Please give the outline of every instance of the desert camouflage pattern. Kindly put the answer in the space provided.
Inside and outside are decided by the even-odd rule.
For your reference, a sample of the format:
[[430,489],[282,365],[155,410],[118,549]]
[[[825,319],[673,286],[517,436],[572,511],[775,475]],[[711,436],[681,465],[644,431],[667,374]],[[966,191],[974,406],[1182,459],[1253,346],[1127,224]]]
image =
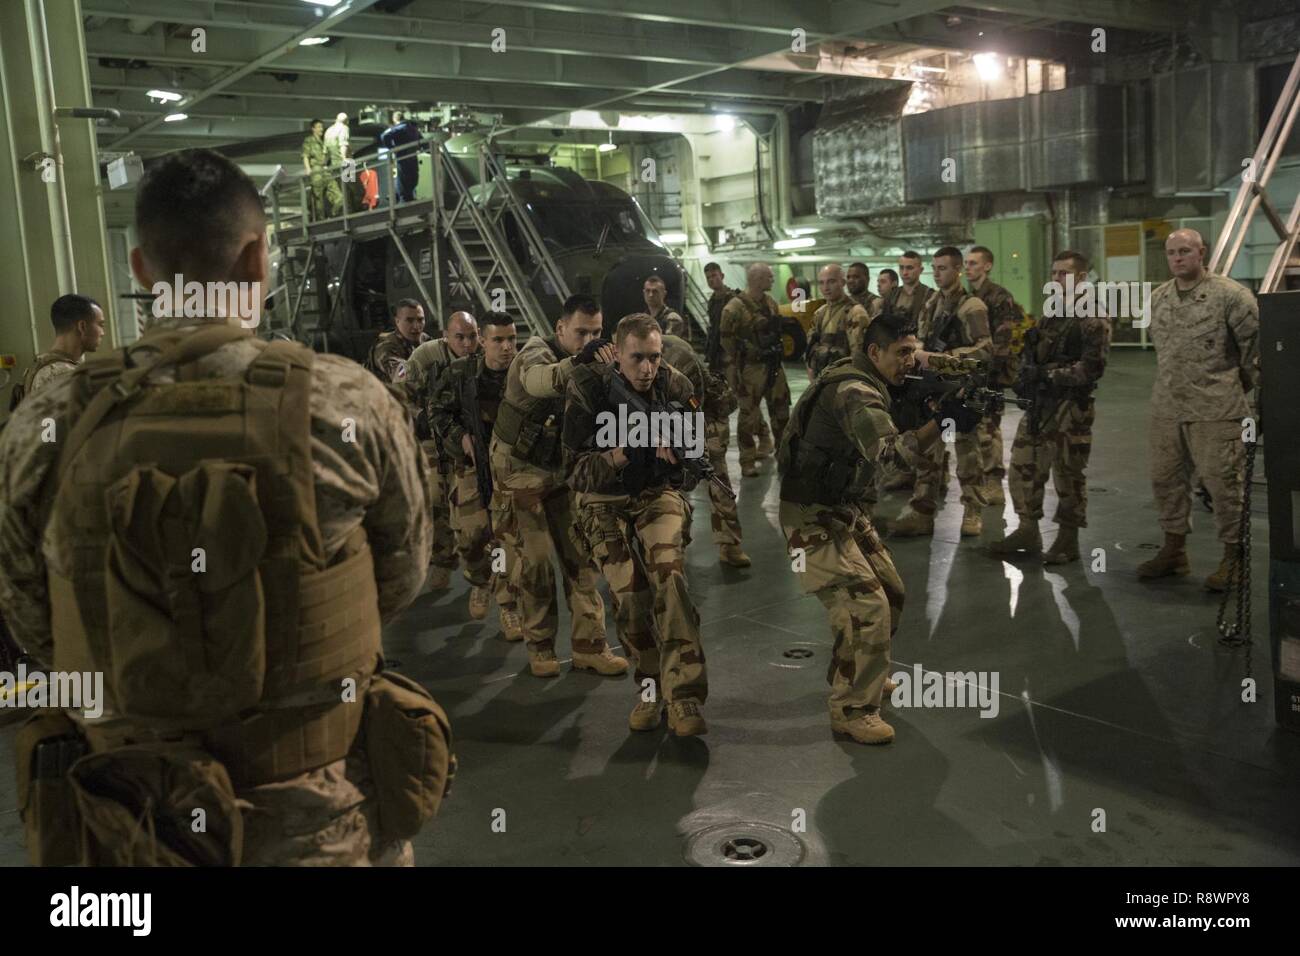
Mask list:
[[[1017,364],[1011,350],[1014,326],[1024,317],[1009,290],[985,277],[979,286],[972,286],[971,292],[984,303],[988,311],[991,336],[989,378],[991,387],[1008,387],[1015,383]],[[1002,412],[988,414],[976,429],[985,475],[999,482],[1006,473],[1002,432]]]
[[[464,577],[473,586],[489,589],[499,607],[514,608],[517,602],[510,588],[509,569],[514,562],[502,541],[494,533],[489,508],[484,506],[479,494],[475,470],[472,466],[462,465],[455,468],[451,502],[455,523],[455,543],[457,552],[464,565]],[[493,570],[493,551],[498,546],[504,550],[505,573]]]
[[901,283],[892,290],[889,299],[889,306],[891,311],[897,314],[908,314],[914,322],[919,320],[920,315],[928,299],[934,290],[919,281],[912,289]]
[[872,318],[883,309],[883,300],[879,296],[867,289],[859,294],[854,294],[846,290],[845,295],[855,304],[862,307]]
[[[381,619],[389,621],[413,600],[424,582],[431,539],[425,496],[425,468],[403,407],[376,378],[346,358],[321,353],[315,357],[310,398],[311,444],[318,523],[327,560],[335,558],[358,527],[364,527],[373,553]],[[67,413],[74,376],[64,376],[20,404],[0,436],[0,609],[18,641],[40,660],[51,661],[53,647],[45,555],[65,546],[61,542],[41,540],[55,493],[52,479],[61,443],[41,441],[44,420],[52,419],[57,437],[68,437],[74,424]],[[280,796],[266,804],[267,815],[252,822],[254,836],[246,838],[245,859],[314,860],[327,843],[338,859],[356,862],[370,853],[369,828],[360,816],[338,825],[339,807],[359,809],[363,816],[373,810],[368,784],[348,782],[339,769],[326,767],[274,785]],[[259,352],[251,337],[227,344],[192,364],[200,378],[240,377]],[[203,319],[159,319],[152,328],[198,328]],[[270,836],[262,845],[257,834],[278,832],[295,835],[285,844]],[[175,381],[172,368],[156,371],[153,381]],[[299,815],[292,807],[327,805],[327,809]],[[355,423],[355,440],[346,440],[345,418]]]
[[1213,516],[1219,539],[1224,544],[1238,544],[1244,479],[1245,449],[1240,421],[1179,422],[1153,416],[1150,423],[1149,452],[1152,485],[1161,529],[1167,533],[1185,535],[1191,532],[1192,473],[1196,473],[1212,496]]
[[403,385],[407,376],[407,362],[418,345],[429,340],[422,334],[421,343],[411,343],[394,331],[380,333],[372,347],[370,355],[370,365],[379,372],[384,380],[395,385]]
[[61,377],[74,373],[81,363],[77,360],[63,352],[53,350],[38,355],[33,365],[41,363],[37,370],[25,384],[27,396],[46,387]]
[[806,360],[807,366],[820,371],[832,362],[849,354],[850,347],[849,338],[850,314],[858,304],[845,293],[837,302],[826,301],[815,312],[808,337],[810,344]]
[[779,344],[781,319],[775,299],[765,293],[761,301],[753,300],[746,291],[731,299],[723,309],[720,328],[722,348],[727,357],[729,371],[734,369],[734,376],[728,380],[739,401],[737,437],[742,467],[757,461],[757,443],[769,432],[761,411],[761,403],[766,402],[773,444],[779,445],[790,414],[791,395],[784,370],[778,366],[769,388],[767,366],[761,354],[767,343]]
[[979,298],[968,293],[959,284],[949,291],[937,290],[930,295],[921,311],[918,323],[918,337],[924,343],[929,336],[938,332],[949,323],[948,319],[955,315],[958,324],[951,326],[959,331],[955,337],[950,331],[944,351],[955,357],[989,362],[991,357],[991,339],[988,310]]
[[1151,321],[1148,334],[1157,351],[1157,372],[1151,400],[1151,417],[1183,422],[1239,420],[1249,414],[1246,395],[1254,386],[1257,374],[1259,324],[1257,299],[1244,285],[1223,276],[1206,275],[1184,300],[1179,296],[1173,278],[1156,288],[1151,297]]
[[[457,551],[455,517],[451,502],[455,481],[450,463],[439,441],[435,438],[420,442],[428,464],[428,493],[433,530],[431,565],[453,571],[457,565]],[[441,379],[456,357],[446,339],[440,338],[424,342],[415,348],[405,362],[406,373],[403,387],[413,410],[423,410],[427,421],[432,425],[430,402],[437,391]]]
[[682,337],[685,333],[685,323],[681,315],[673,309],[666,306],[652,317],[658,322],[663,333]]

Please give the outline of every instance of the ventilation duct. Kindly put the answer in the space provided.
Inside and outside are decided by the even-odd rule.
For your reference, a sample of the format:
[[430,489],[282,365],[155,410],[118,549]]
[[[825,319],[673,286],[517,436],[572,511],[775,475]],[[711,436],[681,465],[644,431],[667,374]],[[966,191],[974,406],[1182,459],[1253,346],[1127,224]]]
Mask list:
[[826,102],[813,135],[813,174],[817,215],[829,219],[864,216],[883,211],[900,209],[906,206],[903,176],[903,156],[900,121],[911,87],[908,83],[882,83],[882,90]]
[[1253,155],[1258,141],[1255,67],[1251,64],[1219,63],[1153,77],[1154,155],[1154,192],[1158,197],[1191,192],[1208,192],[1243,172],[1243,159]]

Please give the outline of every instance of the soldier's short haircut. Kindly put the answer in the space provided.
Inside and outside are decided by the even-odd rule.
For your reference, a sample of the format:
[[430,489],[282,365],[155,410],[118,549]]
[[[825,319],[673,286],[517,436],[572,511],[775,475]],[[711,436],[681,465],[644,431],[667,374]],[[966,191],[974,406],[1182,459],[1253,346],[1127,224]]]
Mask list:
[[600,305],[592,296],[584,294],[574,294],[564,301],[562,308],[562,318],[566,318],[578,312],[588,315],[595,315],[601,311]]
[[1071,264],[1072,271],[1076,272],[1086,272],[1091,267],[1088,258],[1080,252],[1069,250],[1064,250],[1054,255],[1052,262],[1064,261],[1069,260]]
[[652,273],[646,277],[643,283],[655,283],[662,285],[666,288],[666,283],[663,277],[656,273]]
[[920,262],[922,258],[920,254],[913,250],[907,250],[901,254],[900,258],[911,259]]
[[142,253],[159,280],[171,281],[174,275],[181,274],[185,281],[226,281],[247,232],[265,232],[265,214],[260,196],[251,179],[231,160],[209,149],[190,149],[168,156],[147,172],[138,186],[135,215],[137,233]]
[[72,331],[78,321],[84,320],[89,322],[94,320],[94,310],[99,304],[88,296],[77,294],[65,294],[56,299],[51,307],[50,316],[55,331],[60,334]]
[[490,311],[485,313],[480,323],[485,326],[502,326],[513,325],[515,322],[513,316],[505,312],[495,311]]
[[645,313],[635,313],[624,316],[619,322],[615,331],[615,345],[620,346],[629,337],[645,338],[653,332],[663,332],[662,328],[654,318]]
[[906,313],[897,313],[887,310],[882,312],[868,325],[863,337],[862,348],[866,349],[873,343],[883,350],[904,337],[917,334],[917,326]]
[[859,262],[853,262],[847,267],[850,269],[858,268],[864,271],[869,277],[870,273],[869,267],[865,263]]
[[953,246],[943,246],[932,255],[934,259],[947,257],[956,265],[960,265],[964,259],[959,249]]
[[309,123],[309,130],[313,127],[318,124],[325,125],[324,120],[319,118],[313,118]]
[[423,305],[419,301],[409,298],[402,298],[395,304],[393,313],[395,317],[397,312],[404,308],[410,308],[423,309]]
[[705,274],[714,271],[723,272],[721,265],[719,263],[710,261],[706,264],[703,270]]
[[891,277],[891,278],[896,284],[900,281],[898,273],[893,268],[885,268],[881,270],[880,275],[886,275]]
[[971,247],[970,253],[974,254],[978,253],[984,256],[990,264],[994,264],[994,256],[991,250],[984,246],[980,245],[976,245]]

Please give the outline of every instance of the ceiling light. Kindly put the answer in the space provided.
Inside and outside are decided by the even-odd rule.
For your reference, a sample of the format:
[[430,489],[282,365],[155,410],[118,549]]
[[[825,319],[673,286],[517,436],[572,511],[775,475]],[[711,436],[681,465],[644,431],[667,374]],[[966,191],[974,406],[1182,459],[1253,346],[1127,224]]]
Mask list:
[[788,229],[787,231],[792,237],[797,237],[815,234],[821,231],[819,227],[798,227]]
[[608,141],[604,143],[599,144],[598,149],[599,152],[610,152],[616,150],[617,146],[612,141],[612,132],[610,132]]
[[975,55],[973,58],[980,80],[987,82],[997,79],[1002,75],[1003,65],[1000,56],[994,53],[981,53]]
[[304,39],[298,44],[301,46],[312,46],[328,44],[332,38],[325,36],[316,36]]
[[337,6],[342,0],[302,0],[302,2],[308,3],[314,6],[321,7],[327,7],[331,8]]
[[736,122],[735,117],[730,114],[723,113],[716,116],[715,121],[718,129],[722,131],[728,131],[734,129]]
[[147,96],[152,100],[162,103],[178,101],[182,99],[182,94],[176,92],[158,89],[148,91]]
[[168,114],[164,119],[165,122],[176,122],[188,119],[188,114],[181,112]]
[[773,244],[773,248],[777,250],[782,250],[804,248],[812,247],[816,245],[817,240],[811,237],[800,237],[776,241]]
[[666,244],[681,244],[686,242],[688,238],[687,234],[683,232],[664,232],[660,234],[660,239]]

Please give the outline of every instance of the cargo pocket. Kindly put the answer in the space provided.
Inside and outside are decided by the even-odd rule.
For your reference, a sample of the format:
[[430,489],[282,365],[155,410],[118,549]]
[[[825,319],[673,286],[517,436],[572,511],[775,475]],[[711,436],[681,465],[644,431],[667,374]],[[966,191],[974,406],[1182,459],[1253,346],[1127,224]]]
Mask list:
[[258,565],[266,548],[267,532],[257,500],[254,469],[248,465],[209,461],[176,478],[151,467],[137,467],[106,491],[110,525],[106,570],[110,655],[117,708],[135,715],[216,721],[254,705],[261,698],[265,673],[265,607]]
[[435,816],[450,787],[456,771],[456,759],[452,750],[452,734],[447,716],[428,691],[410,678],[387,670],[374,676],[367,692],[363,732],[367,759],[376,791],[379,828],[377,842],[382,844],[413,837]]
[[192,746],[178,745],[128,746],[86,756],[73,765],[69,775],[81,819],[85,864],[96,866],[239,866],[243,854],[243,816],[226,768],[209,754]]
[[29,862],[34,866],[75,866],[81,862],[81,830],[75,795],[68,776],[68,769],[85,753],[86,745],[75,724],[61,712],[39,713],[26,721],[17,733],[15,744],[18,808],[25,830]]

